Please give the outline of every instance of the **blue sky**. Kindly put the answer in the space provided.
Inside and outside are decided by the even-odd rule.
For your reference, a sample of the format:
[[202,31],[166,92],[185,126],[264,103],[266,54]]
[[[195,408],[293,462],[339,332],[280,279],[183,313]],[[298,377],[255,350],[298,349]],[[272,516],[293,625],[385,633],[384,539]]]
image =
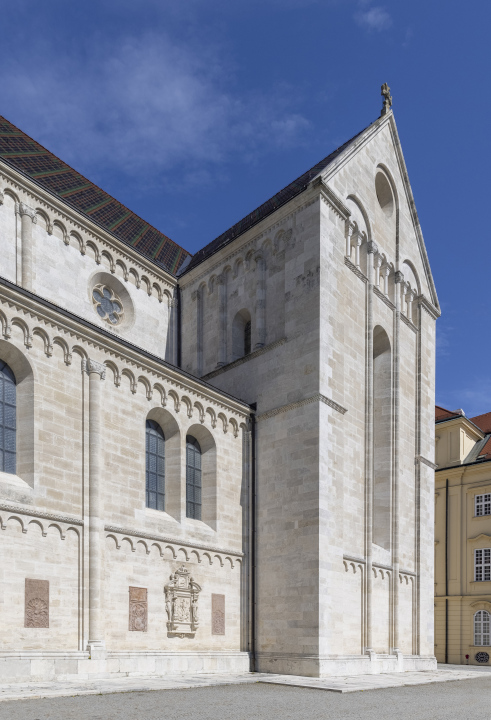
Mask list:
[[0,95],[0,113],[193,253],[377,117],[381,107],[380,84],[387,81],[393,90],[394,110],[443,314],[438,323],[437,402],[453,409],[461,406],[469,416],[491,410],[491,379],[486,360],[490,344],[487,334],[489,256],[488,195],[490,85],[489,34],[491,7],[487,2],[342,0],[195,0],[105,0],[77,2],[57,0],[1,2],[0,10],[2,88]]

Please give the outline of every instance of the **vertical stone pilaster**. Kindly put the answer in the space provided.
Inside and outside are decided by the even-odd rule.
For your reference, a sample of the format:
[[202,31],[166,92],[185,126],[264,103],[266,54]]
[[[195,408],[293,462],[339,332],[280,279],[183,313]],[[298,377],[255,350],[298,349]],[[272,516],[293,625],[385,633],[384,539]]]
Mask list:
[[[366,595],[366,629],[365,652],[371,656],[373,652],[373,642],[372,638],[373,616],[372,608],[373,602],[373,575],[372,571],[373,553],[373,476],[374,470],[373,455],[373,357],[373,293],[374,271],[374,254],[379,250],[374,242],[368,242],[367,247],[367,274],[368,278],[367,289],[366,349],[366,416],[365,420],[366,448],[365,484],[366,500],[366,585],[365,589]],[[359,250],[356,255],[359,259]]]
[[217,279],[219,295],[219,335],[218,358],[217,367],[221,367],[227,363],[227,280],[226,273],[222,273]]
[[264,347],[266,335],[266,320],[265,316],[266,308],[266,283],[265,260],[261,255],[256,258],[256,270],[257,274],[256,281],[256,334],[257,340],[253,350],[257,350]]
[[22,287],[27,290],[32,291],[33,287],[33,250],[32,225],[37,222],[36,214],[34,210],[22,202],[18,204],[18,210],[21,220],[21,277]]
[[399,578],[400,560],[400,529],[399,525],[400,503],[399,499],[400,473],[399,465],[400,401],[400,335],[401,293],[404,283],[404,275],[398,270],[395,274],[395,297],[394,330],[393,372],[394,380],[393,384],[394,392],[394,415],[393,490],[392,515],[393,519],[392,528],[392,564],[393,568],[392,579],[392,606],[393,620],[392,653],[399,655],[399,588],[400,582]]
[[101,655],[105,649],[104,604],[104,514],[103,491],[102,424],[102,382],[105,378],[105,365],[87,358],[85,364],[85,369],[89,376],[89,630],[88,649],[93,657]]

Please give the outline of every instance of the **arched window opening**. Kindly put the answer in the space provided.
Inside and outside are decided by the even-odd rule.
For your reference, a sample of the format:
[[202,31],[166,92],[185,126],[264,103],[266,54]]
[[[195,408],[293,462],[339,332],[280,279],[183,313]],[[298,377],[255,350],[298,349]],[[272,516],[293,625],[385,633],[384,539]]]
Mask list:
[[159,424],[152,420],[146,420],[146,506],[160,511],[165,511],[165,440],[163,431]]
[[235,315],[232,326],[232,342],[233,360],[235,360],[250,354],[252,346],[251,333],[251,318],[250,314],[247,310],[243,309]]
[[244,330],[244,355],[246,355],[250,354],[251,350],[251,322],[250,320],[246,322]]
[[474,614],[474,646],[490,646],[490,613],[484,610],[480,610]]
[[16,379],[10,367],[0,359],[0,471],[12,474],[16,474]]
[[373,542],[386,550],[390,550],[391,526],[391,488],[392,432],[392,358],[390,342],[385,330],[380,326],[376,326],[373,335]]
[[188,435],[186,438],[186,517],[201,521],[202,497],[202,483],[201,448],[197,440],[193,437]]

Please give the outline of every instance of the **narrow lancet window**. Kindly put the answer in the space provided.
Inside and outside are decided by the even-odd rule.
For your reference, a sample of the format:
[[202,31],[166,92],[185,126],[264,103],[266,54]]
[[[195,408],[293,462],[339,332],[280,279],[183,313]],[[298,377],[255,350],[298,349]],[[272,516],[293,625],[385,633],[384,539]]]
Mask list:
[[186,517],[194,519],[201,520],[202,499],[202,466],[201,462],[202,458],[201,448],[197,440],[191,436],[186,436]]
[[390,550],[391,526],[391,481],[392,459],[392,356],[390,342],[385,330],[380,326],[375,326],[373,340],[373,542],[386,550]]

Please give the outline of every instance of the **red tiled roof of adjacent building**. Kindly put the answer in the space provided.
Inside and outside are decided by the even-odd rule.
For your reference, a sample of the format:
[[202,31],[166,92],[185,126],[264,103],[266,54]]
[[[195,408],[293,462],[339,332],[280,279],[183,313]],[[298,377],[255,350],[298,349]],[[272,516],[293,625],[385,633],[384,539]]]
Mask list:
[[0,158],[6,163],[29,177],[39,185],[64,201],[119,239],[173,274],[177,274],[180,267],[191,255],[164,234],[152,226],[111,196],[65,163],[0,115]]
[[459,411],[451,411],[435,404],[435,421],[439,421],[446,420],[451,418],[458,417],[463,415],[462,411],[458,410]]
[[490,412],[470,418],[471,421],[485,433],[491,433],[491,412]]

